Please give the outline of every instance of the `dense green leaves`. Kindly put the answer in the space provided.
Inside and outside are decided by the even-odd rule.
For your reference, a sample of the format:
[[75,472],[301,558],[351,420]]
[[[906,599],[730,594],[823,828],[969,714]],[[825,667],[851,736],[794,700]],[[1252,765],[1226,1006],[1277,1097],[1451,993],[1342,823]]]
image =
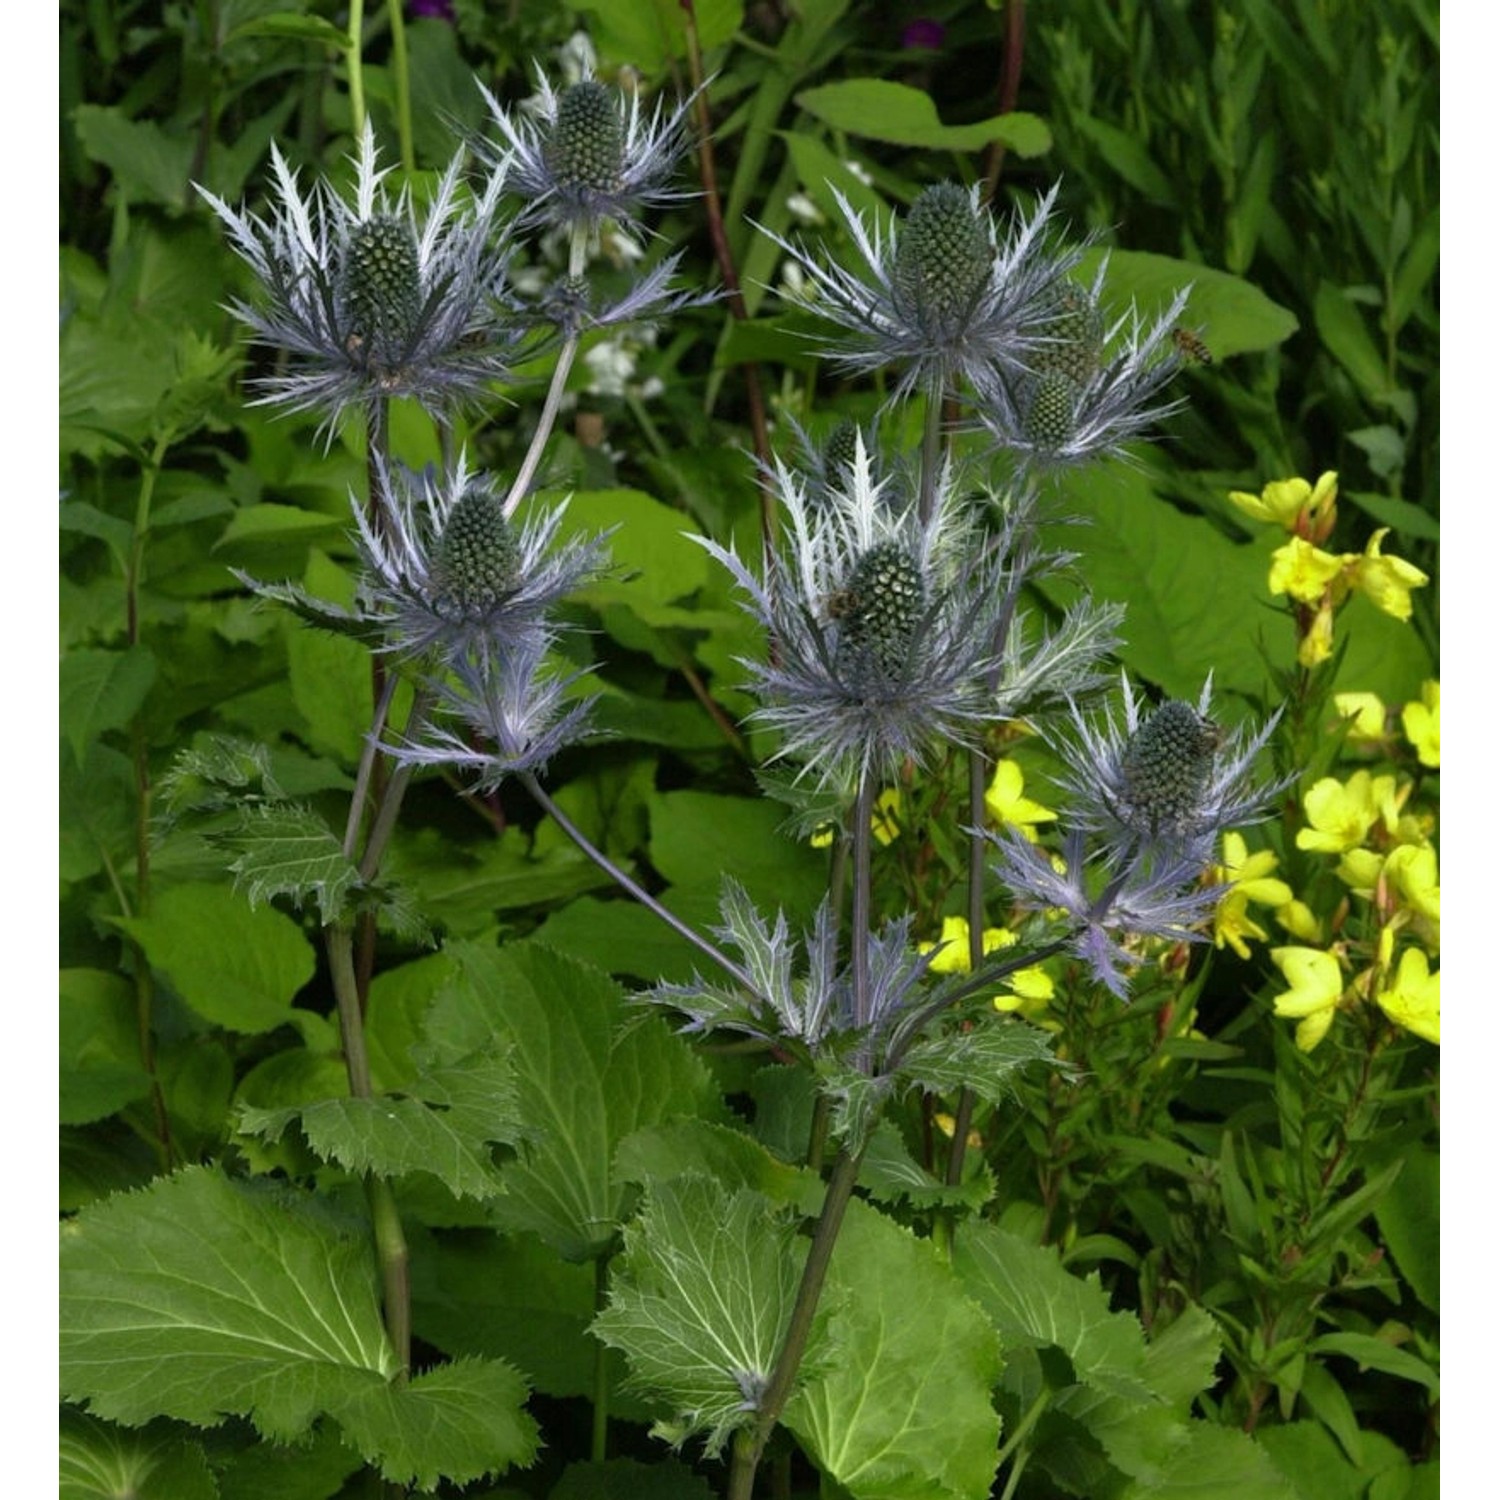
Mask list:
[[849,80],[804,91],[797,96],[798,105],[836,129],[901,145],[966,152],[978,150],[992,142],[1001,142],[1022,156],[1040,156],[1050,148],[1051,138],[1045,122],[1036,116],[1019,112],[994,117],[972,125],[943,126],[930,96],[924,91],[886,79],[865,78]]

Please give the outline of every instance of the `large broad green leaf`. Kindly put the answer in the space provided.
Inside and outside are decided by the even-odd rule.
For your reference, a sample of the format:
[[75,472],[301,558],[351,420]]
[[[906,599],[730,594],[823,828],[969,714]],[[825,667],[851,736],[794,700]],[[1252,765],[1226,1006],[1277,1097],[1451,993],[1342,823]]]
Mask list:
[[968,125],[944,126],[929,93],[890,80],[865,78],[847,80],[806,90],[796,96],[797,104],[835,129],[893,144],[960,152],[975,152],[998,140],[1022,157],[1038,156],[1051,149],[1051,133],[1044,121],[1031,113],[1011,112]]
[[778,1204],[793,1205],[809,1217],[819,1213],[825,1188],[816,1173],[786,1164],[741,1130],[703,1120],[684,1120],[644,1128],[628,1137],[622,1144],[615,1160],[619,1174],[644,1184],[689,1175],[706,1175],[724,1187],[750,1187]]
[[354,640],[299,624],[288,627],[286,642],[292,695],[306,723],[312,748],[353,764],[359,760],[373,717],[373,693],[369,651]]
[[764,798],[752,799],[687,790],[659,794],[651,799],[649,856],[654,867],[716,922],[722,873],[730,870],[758,906],[784,909],[793,922],[810,916],[827,887],[826,858],[781,831],[782,813]]
[[499,1037],[512,1043],[519,1112],[534,1133],[521,1158],[501,1169],[506,1195],[495,1204],[494,1214],[505,1227],[532,1230],[566,1258],[580,1260],[599,1256],[610,1246],[623,1213],[625,1186],[611,1168],[618,1143],[635,1129],[677,1116],[712,1115],[720,1110],[709,1074],[687,1045],[654,1016],[641,1017],[622,1029],[626,1016],[621,990],[602,973],[539,945],[523,944],[495,950],[467,944],[451,948],[460,965],[460,977],[437,999],[429,1023],[429,1035],[447,1046],[481,1046]]
[[321,924],[328,925],[343,917],[344,899],[360,878],[356,866],[344,853],[340,840],[321,817],[304,807],[283,804],[250,808],[244,811],[230,839],[238,854],[229,866],[254,906],[278,895],[290,895],[298,907],[315,904]]
[[984,1307],[1007,1348],[1058,1349],[1069,1358],[1077,1381],[1104,1393],[1146,1403],[1153,1398],[1144,1380],[1145,1338],[1139,1322],[1130,1315],[1114,1313],[1096,1275],[1081,1279],[1065,1270],[1056,1251],[1029,1242],[989,1224],[969,1223],[962,1225],[955,1239],[954,1266],[968,1291]]
[[1435,1312],[1439,1310],[1440,1257],[1439,1158],[1435,1151],[1415,1150],[1405,1154],[1403,1169],[1375,1209],[1376,1221],[1402,1275],[1422,1303]]
[[1075,275],[1090,281],[1100,260],[1107,254],[1108,266],[1105,283],[1105,302],[1118,312],[1132,302],[1148,317],[1164,311],[1178,291],[1191,288],[1182,324],[1202,332],[1203,339],[1215,359],[1274,348],[1295,333],[1299,325],[1295,313],[1273,301],[1251,283],[1229,273],[1191,262],[1151,253],[1116,250],[1086,252]]
[[587,586],[578,596],[596,604],[619,603],[651,619],[652,607],[665,605],[695,592],[707,582],[713,563],[708,553],[685,534],[697,529],[690,514],[670,507],[638,490],[577,491],[568,498],[562,524],[563,535],[594,536],[615,528],[609,538],[610,573]]
[[393,1178],[422,1172],[437,1178],[455,1197],[492,1198],[502,1191],[490,1145],[515,1142],[521,1130],[513,1073],[505,1047],[493,1044],[421,1074],[405,1088],[405,1097],[332,1098],[295,1108],[266,1110],[247,1107],[241,1111],[240,1129],[275,1142],[295,1119],[314,1153],[355,1173],[374,1172]]
[[529,1466],[540,1447],[537,1426],[522,1407],[528,1393],[524,1379],[505,1362],[467,1359],[425,1371],[403,1386],[368,1386],[338,1401],[333,1412],[353,1444],[390,1481],[431,1491],[444,1479],[460,1485],[515,1467]]
[[91,969],[62,969],[59,978],[59,1116],[61,1123],[78,1125],[105,1118],[149,1092],[150,1080],[141,1062],[134,989],[118,974]]
[[122,1429],[66,1407],[61,1414],[59,1454],[59,1500],[193,1500],[220,1500],[220,1491],[200,1445],[184,1438],[181,1431],[164,1422],[139,1430]]
[[1145,1500],[1154,1496],[1164,1500],[1220,1500],[1227,1495],[1239,1500],[1297,1500],[1296,1490],[1275,1467],[1266,1452],[1246,1433],[1201,1420],[1186,1424],[1185,1435],[1159,1470],[1136,1479],[1122,1493],[1122,1500]]
[[230,1414],[248,1417],[264,1435],[282,1439],[298,1437],[329,1404],[389,1381],[398,1367],[381,1322],[370,1238],[361,1226],[342,1225],[307,1196],[229,1180],[211,1169],[191,1168],[139,1192],[115,1197],[85,1209],[62,1227],[60,1346],[63,1395],[110,1419],[134,1425],[162,1415],[208,1427]]
[[855,1500],[938,1500],[987,1494],[995,1473],[1000,1424],[990,1396],[1002,1368],[999,1342],[961,1283],[933,1248],[856,1199],[850,1204],[833,1257],[823,1299],[837,1309],[815,1351],[824,1366],[805,1379],[787,1407],[785,1420],[814,1458]]
[[548,917],[535,934],[539,941],[584,960],[608,972],[648,982],[686,982],[702,964],[702,955],[656,915],[629,899],[604,900],[584,895]]
[[141,945],[153,967],[165,973],[185,1002],[206,1019],[236,1032],[260,1033],[292,1020],[292,999],[312,977],[315,967],[314,953],[300,927],[287,916],[271,907],[251,908],[244,898],[223,885],[185,885],[165,889],[154,901],[150,916],[119,920],[119,925]]
[[233,1454],[232,1458],[221,1455],[218,1459],[218,1500],[263,1500],[272,1495],[278,1500],[329,1500],[342,1492],[344,1481],[361,1465],[357,1453],[345,1443],[336,1424],[326,1420],[296,1444],[256,1443]]
[[111,170],[117,186],[132,199],[181,208],[188,199],[195,138],[186,132],[172,136],[156,121],[129,119],[119,108],[82,104],[73,113],[74,124],[85,153]]
[[[604,56],[620,62],[629,63],[652,75],[661,71],[675,58],[686,58],[689,49],[684,7],[676,0],[571,0],[572,8],[590,16],[589,34]],[[706,51],[732,40],[743,20],[743,0],[695,0],[692,10],[697,29],[699,46]]]
[[749,1188],[731,1193],[709,1177],[689,1176],[651,1185],[641,1216],[625,1230],[624,1251],[616,1262],[609,1306],[592,1325],[597,1336],[627,1355],[634,1383],[671,1407],[674,1415],[653,1430],[676,1443],[701,1433],[710,1452],[717,1452],[730,1432],[754,1418],[755,1402],[766,1387],[786,1332],[806,1253],[792,1218]]
[[138,645],[119,650],[91,649],[72,652],[63,658],[60,668],[59,695],[59,721],[74,751],[77,763],[81,768],[89,742],[105,731],[125,728],[140,710],[155,680],[157,667],[150,649]]

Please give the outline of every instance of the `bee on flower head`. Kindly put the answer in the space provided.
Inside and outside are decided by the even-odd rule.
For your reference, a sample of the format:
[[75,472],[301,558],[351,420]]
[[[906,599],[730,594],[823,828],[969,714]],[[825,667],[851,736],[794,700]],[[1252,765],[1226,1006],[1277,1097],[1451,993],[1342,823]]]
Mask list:
[[1211,352],[1198,334],[1192,330],[1182,326],[1172,328],[1171,336],[1175,349],[1184,359],[1205,366],[1213,364],[1213,357]]

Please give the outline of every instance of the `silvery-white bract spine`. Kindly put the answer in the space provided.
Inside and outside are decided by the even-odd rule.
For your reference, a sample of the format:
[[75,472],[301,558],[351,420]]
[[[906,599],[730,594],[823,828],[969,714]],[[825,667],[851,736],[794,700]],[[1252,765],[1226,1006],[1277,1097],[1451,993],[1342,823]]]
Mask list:
[[861,375],[897,366],[901,372],[892,387],[892,402],[918,391],[938,391],[965,384],[982,398],[999,397],[1003,374],[1023,375],[1029,350],[1045,339],[1051,315],[1048,290],[1078,262],[1080,249],[1057,250],[1049,241],[1048,229],[1058,189],[1054,185],[1029,217],[1015,215],[1003,235],[997,234],[991,214],[979,206],[977,186],[969,198],[993,252],[989,269],[964,316],[939,320],[924,315],[900,281],[897,262],[902,226],[893,214],[884,226],[877,220],[867,222],[836,189],[832,190],[859,259],[851,270],[794,241],[766,232],[800,269],[817,294],[804,307],[836,325],[840,332],[824,341],[828,357],[842,369]]
[[[475,198],[462,193],[462,152],[448,165],[427,208],[419,215],[405,189],[392,202],[382,186],[387,170],[377,166],[373,132],[367,122],[355,160],[356,178],[352,203],[322,180],[304,198],[294,172],[273,144],[274,194],[270,219],[233,208],[204,188],[197,189],[225,225],[232,245],[262,283],[261,299],[232,301],[228,307],[260,340],[293,356],[289,372],[261,378],[257,403],[320,413],[328,437],[346,412],[386,397],[413,397],[438,413],[476,398],[493,381],[505,376],[521,332],[500,315],[508,253],[499,213],[505,181],[505,161],[497,158]],[[379,220],[410,236],[417,278],[405,316],[371,329],[355,312],[345,280],[352,238]]]
[[[1099,338],[1099,354],[1080,379],[1061,372],[1039,373],[1058,353],[1045,335],[1035,346],[1027,369],[1009,369],[983,389],[977,408],[981,420],[998,447],[1019,456],[1030,469],[1048,471],[1124,454],[1124,445],[1181,407],[1181,401],[1158,399],[1182,363],[1172,343],[1172,331],[1181,320],[1190,290],[1179,291],[1163,314],[1149,323],[1132,303]],[[1093,307],[1099,306],[1108,259],[1100,264],[1087,298]],[[1042,399],[1056,404],[1045,420],[1039,420],[1036,403]]]
[[[789,548],[768,558],[760,577],[730,549],[704,538],[695,538],[730,570],[771,641],[768,660],[744,661],[760,704],[752,716],[782,738],[778,754],[802,765],[801,777],[848,792],[866,778],[892,775],[908,759],[921,765],[944,743],[971,743],[994,711],[988,680],[997,663],[997,631],[1019,585],[1008,569],[1003,544],[960,513],[946,472],[931,519],[921,522],[915,501],[892,505],[884,492],[891,479],[876,483],[862,439],[845,481],[811,498],[800,479],[779,462],[774,470]],[[907,633],[877,659],[849,649],[851,619],[839,610],[862,561],[884,546],[906,558],[925,586]]]
[[593,233],[604,218],[624,224],[635,222],[644,210],[682,200],[691,194],[673,185],[673,178],[686,145],[686,120],[694,95],[668,111],[659,99],[648,116],[637,94],[608,90],[619,131],[618,167],[602,180],[583,181],[576,175],[560,174],[549,146],[558,124],[560,103],[570,90],[586,87],[604,88],[587,72],[579,82],[556,91],[539,65],[536,69],[537,94],[529,119],[505,108],[485,86],[480,85],[504,145],[488,152],[494,162],[509,161],[512,188],[528,202],[522,221],[528,224],[546,223]]
[[452,599],[438,568],[438,551],[448,522],[459,502],[476,491],[494,496],[497,513],[501,503],[494,480],[470,470],[464,454],[449,471],[415,474],[399,465],[389,469],[377,462],[377,508],[369,515],[352,495],[356,545],[365,570],[363,585],[371,610],[387,621],[387,650],[410,657],[436,651],[448,656],[504,656],[517,640],[553,630],[548,613],[563,597],[606,567],[608,535],[559,537],[567,505],[532,506],[523,522],[503,522],[514,531],[515,585],[485,605],[463,607]]

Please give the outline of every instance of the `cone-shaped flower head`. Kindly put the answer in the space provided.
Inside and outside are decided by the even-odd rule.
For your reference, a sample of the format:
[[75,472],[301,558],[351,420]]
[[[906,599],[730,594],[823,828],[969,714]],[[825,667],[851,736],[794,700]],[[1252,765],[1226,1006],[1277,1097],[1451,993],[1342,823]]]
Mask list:
[[566,508],[534,506],[522,525],[505,516],[494,480],[470,472],[463,455],[448,473],[378,470],[378,506],[373,519],[355,502],[356,544],[365,567],[364,587],[372,614],[386,622],[387,650],[415,656],[434,649],[446,655],[504,655],[518,638],[552,630],[547,613],[563,596],[602,568],[607,539],[576,536],[556,542]]
[[356,159],[352,201],[323,180],[304,198],[292,169],[273,145],[275,204],[270,220],[232,208],[209,192],[199,190],[226,226],[233,246],[261,282],[261,297],[231,302],[231,310],[262,342],[291,354],[287,372],[261,378],[259,402],[321,413],[329,436],[346,411],[389,397],[413,397],[438,412],[478,396],[492,380],[502,377],[523,330],[499,318],[507,251],[497,226],[505,174],[503,163],[497,163],[471,200],[461,182],[462,154],[451,161],[424,212],[418,213],[407,190],[392,199],[383,186],[386,169],[378,168],[373,133],[367,123]]
[[538,67],[537,94],[530,120],[511,113],[486,89],[484,93],[504,145],[490,153],[497,159],[511,159],[510,186],[529,202],[524,220],[594,233],[603,218],[630,224],[647,208],[681,199],[686,194],[671,183],[686,141],[685,118],[691,99],[666,112],[659,101],[648,117],[636,93],[627,96],[589,75],[557,91]]
[[1050,191],[1029,218],[1015,217],[1002,235],[975,189],[942,182],[921,192],[902,223],[869,224],[835,192],[860,264],[854,270],[823,259],[801,244],[771,236],[797,265],[816,293],[806,307],[838,326],[826,343],[832,360],[859,374],[899,367],[893,398],[902,399],[915,389],[944,390],[963,383],[983,398],[997,391],[1004,371],[1019,379],[1029,368],[1028,360],[1054,320],[1053,287],[1078,259],[1078,251],[1060,251],[1049,245],[1047,230],[1057,189]]
[[1123,444],[1171,412],[1177,404],[1158,397],[1181,363],[1171,337],[1189,294],[1181,291],[1161,317],[1148,325],[1133,307],[1109,325],[1101,312],[1101,295],[1107,267],[1102,264],[1090,288],[1064,278],[1047,290],[1041,331],[1026,354],[1024,370],[1009,369],[986,393],[980,416],[1000,446],[1018,454],[1030,468],[1053,469],[1121,453]]
[[1255,819],[1278,788],[1254,780],[1253,763],[1279,718],[1279,711],[1258,731],[1225,732],[1210,718],[1211,684],[1206,685],[1196,706],[1169,700],[1146,715],[1123,676],[1123,721],[1111,716],[1092,726],[1074,708],[1075,737],[1060,748],[1068,768],[1061,781],[1073,797],[1072,825],[1102,835],[1107,852],[1116,862],[1158,858],[1179,859],[1200,868],[1210,863],[1220,833]]
[[914,494],[887,493],[905,482],[895,473],[877,483],[862,435],[857,437],[855,462],[816,496],[783,464],[772,471],[786,514],[789,549],[771,556],[759,578],[732,551],[700,539],[734,574],[771,641],[767,661],[747,662],[760,703],[754,717],[782,734],[780,754],[800,764],[809,785],[848,796],[864,776],[891,776],[908,756],[921,761],[945,741],[970,742],[993,709],[993,694],[986,677],[996,668],[1000,619],[1014,601],[1002,543],[959,512],[951,474],[945,474],[929,521],[921,522]]

